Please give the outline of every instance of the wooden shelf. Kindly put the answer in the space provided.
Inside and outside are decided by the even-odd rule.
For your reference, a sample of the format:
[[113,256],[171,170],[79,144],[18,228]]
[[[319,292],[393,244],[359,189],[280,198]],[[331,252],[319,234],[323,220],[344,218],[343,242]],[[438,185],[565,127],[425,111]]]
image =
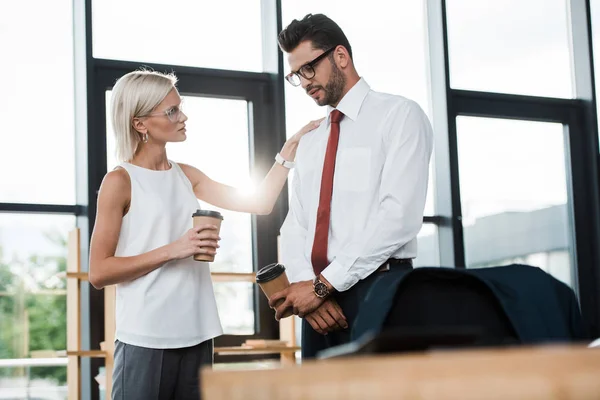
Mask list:
[[[212,272],[211,275],[213,281],[218,282],[232,282],[239,281],[255,283],[255,273],[239,273],[217,272]],[[67,278],[72,278],[77,279],[83,281],[88,281],[89,277],[87,272],[67,272]]]
[[[81,372],[80,367],[82,358],[100,358],[104,359],[106,381],[105,391],[105,400],[110,400],[112,384],[113,354],[112,347],[100,350],[81,350],[81,287],[80,283],[89,281],[88,272],[81,270],[81,242],[79,227],[69,232],[68,243],[67,270],[66,274],[67,282],[67,345],[67,351],[62,351],[57,354],[67,360],[67,388],[69,400],[81,400]],[[115,285],[104,288],[104,296],[105,308],[104,319],[105,331],[104,338],[107,343],[114,343],[114,311]]]
[[[239,273],[217,272],[212,272],[211,275],[213,281],[218,282],[230,282],[239,281],[255,283],[255,273]],[[88,281],[89,277],[87,272],[67,272],[67,278],[74,278],[83,281]]]
[[87,272],[67,272],[67,278],[75,278],[83,281],[87,281],[89,280],[89,276]]
[[300,351],[300,347],[294,346],[275,346],[257,347],[235,346],[230,347],[215,347],[214,352],[221,355],[243,355],[266,354],[271,354],[294,353]]
[[105,358],[106,356],[106,352],[102,350],[78,350],[76,351],[70,351],[62,352],[61,356],[77,356],[81,357],[100,358]]

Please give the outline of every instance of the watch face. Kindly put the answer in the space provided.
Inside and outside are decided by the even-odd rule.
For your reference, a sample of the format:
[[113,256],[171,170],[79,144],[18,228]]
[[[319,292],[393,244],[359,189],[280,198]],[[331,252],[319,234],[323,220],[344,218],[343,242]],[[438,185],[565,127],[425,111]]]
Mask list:
[[327,296],[328,295],[328,291],[327,287],[324,283],[320,282],[317,282],[314,287],[315,292],[318,297],[322,298]]

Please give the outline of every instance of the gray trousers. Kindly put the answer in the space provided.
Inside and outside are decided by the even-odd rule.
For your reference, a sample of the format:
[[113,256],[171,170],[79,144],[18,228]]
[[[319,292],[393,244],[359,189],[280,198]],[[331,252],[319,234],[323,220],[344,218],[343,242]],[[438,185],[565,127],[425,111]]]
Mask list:
[[200,400],[199,375],[200,366],[212,365],[213,359],[213,341],[212,339],[191,347],[174,349],[154,349],[135,346],[116,341],[115,345],[113,379],[112,400]]

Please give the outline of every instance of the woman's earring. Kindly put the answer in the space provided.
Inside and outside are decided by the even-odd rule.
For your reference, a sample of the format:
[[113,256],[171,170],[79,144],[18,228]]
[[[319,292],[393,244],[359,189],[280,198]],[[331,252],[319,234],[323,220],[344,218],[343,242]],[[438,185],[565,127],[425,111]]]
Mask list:
[[149,142],[148,141],[148,135],[147,133],[143,133],[142,136],[142,141],[145,143]]

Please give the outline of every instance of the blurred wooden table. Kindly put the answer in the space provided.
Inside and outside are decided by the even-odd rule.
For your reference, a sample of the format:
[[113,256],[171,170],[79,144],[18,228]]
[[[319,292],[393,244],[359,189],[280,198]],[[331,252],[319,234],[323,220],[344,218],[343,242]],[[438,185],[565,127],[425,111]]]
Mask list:
[[300,366],[293,366],[267,370],[245,371],[224,371],[202,370],[201,377],[203,400],[219,400],[324,399],[331,400],[372,399],[475,400],[498,399],[543,400],[600,399],[600,349],[592,349],[581,346],[546,346],[530,348],[487,350],[445,351],[407,355],[358,357],[308,362]]

